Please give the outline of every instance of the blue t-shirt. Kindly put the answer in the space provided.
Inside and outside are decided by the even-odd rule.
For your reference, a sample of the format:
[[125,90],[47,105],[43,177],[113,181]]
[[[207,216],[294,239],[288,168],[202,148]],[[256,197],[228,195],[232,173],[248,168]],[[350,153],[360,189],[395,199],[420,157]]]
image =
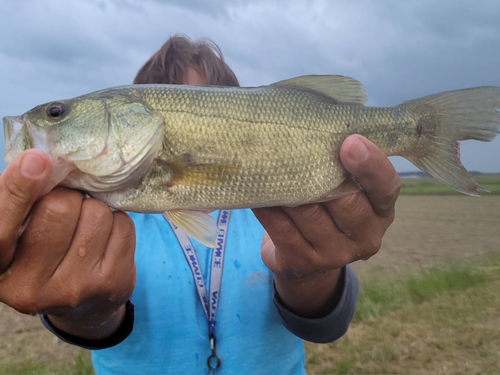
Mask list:
[[[92,352],[93,363],[97,374],[202,374],[207,372],[207,358],[210,354],[207,321],[193,281],[193,276],[175,235],[162,215],[130,214],[136,225],[137,246],[136,250],[137,284],[131,301],[135,304],[135,324],[133,332],[124,342],[112,348]],[[250,210],[234,210],[230,220],[217,321],[217,352],[222,360],[222,365],[216,374],[305,374],[305,359],[303,341],[288,331],[283,325],[273,300],[272,274],[262,262],[260,250],[264,229]],[[208,289],[209,284],[212,250],[192,240]]]

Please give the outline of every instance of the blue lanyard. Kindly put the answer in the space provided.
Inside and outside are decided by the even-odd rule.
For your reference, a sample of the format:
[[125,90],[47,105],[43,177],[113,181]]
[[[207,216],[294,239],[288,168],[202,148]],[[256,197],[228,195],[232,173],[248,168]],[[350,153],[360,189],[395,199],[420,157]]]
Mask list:
[[221,210],[218,219],[218,228],[217,243],[213,250],[212,255],[211,273],[210,278],[209,294],[207,296],[207,290],[203,276],[195,250],[188,236],[169,220],[167,220],[176,236],[192,272],[198,295],[202,305],[208,324],[208,330],[212,354],[207,358],[208,369],[208,373],[215,374],[215,370],[220,367],[221,361],[216,352],[216,317],[220,294],[225,252],[229,221],[232,212],[228,210]]

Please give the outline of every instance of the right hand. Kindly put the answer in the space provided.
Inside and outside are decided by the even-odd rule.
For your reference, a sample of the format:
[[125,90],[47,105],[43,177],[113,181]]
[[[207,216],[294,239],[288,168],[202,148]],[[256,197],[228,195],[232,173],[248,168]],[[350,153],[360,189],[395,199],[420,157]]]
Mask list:
[[[35,150],[28,150],[10,164],[0,178],[0,301],[20,312],[28,314],[47,314],[50,321],[61,330],[77,337],[95,340],[104,338],[113,334],[123,321],[125,306],[135,287],[136,271],[134,259],[135,247],[135,231],[133,223],[129,216],[122,212],[112,212],[107,205],[94,199],[86,199],[80,191],[57,188],[37,201],[52,174],[52,165],[45,153]],[[29,220],[21,236],[20,230],[29,213]]]

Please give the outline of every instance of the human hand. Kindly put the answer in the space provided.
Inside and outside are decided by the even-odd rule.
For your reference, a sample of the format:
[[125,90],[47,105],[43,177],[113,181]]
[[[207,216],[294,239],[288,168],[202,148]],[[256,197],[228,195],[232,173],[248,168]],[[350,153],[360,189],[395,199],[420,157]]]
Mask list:
[[[112,212],[105,204],[93,199],[86,199],[81,192],[60,188],[55,189],[35,203],[50,178],[52,166],[48,157],[41,152],[30,149],[12,162],[0,177],[0,200],[2,208],[0,214],[0,301],[22,313],[31,314],[47,314],[49,319],[56,327],[69,334],[88,339],[100,339],[111,335],[121,325],[125,310],[124,305],[134,289],[136,272],[134,260],[135,242],[135,229],[129,216],[121,212]],[[20,229],[30,212],[29,220],[21,236]]]
[[[394,168],[388,159],[372,142],[358,135],[352,135],[345,140],[340,151],[341,162],[354,177],[364,190],[320,204],[310,204],[297,207],[279,207],[255,209],[254,213],[266,230],[261,249],[262,258],[267,267],[273,272],[277,290],[283,302],[293,311],[303,316],[312,317],[324,316],[333,309],[340,297],[338,285],[341,269],[348,264],[361,259],[366,260],[378,252],[381,246],[383,236],[395,217],[395,203],[399,194],[400,180]],[[343,186],[344,191],[355,188],[353,181],[346,181]]]

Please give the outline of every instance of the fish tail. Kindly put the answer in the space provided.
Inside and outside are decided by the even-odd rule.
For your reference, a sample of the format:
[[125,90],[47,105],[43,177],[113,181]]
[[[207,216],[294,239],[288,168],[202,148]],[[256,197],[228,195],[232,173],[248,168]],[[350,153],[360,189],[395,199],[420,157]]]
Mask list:
[[418,119],[416,132],[422,141],[417,152],[404,156],[419,168],[454,189],[467,195],[478,196],[480,191],[488,191],[475,182],[462,164],[460,158],[460,146],[459,141],[470,139],[487,142],[492,141],[500,131],[500,87],[481,87],[448,92],[406,102],[402,104],[410,107]]

